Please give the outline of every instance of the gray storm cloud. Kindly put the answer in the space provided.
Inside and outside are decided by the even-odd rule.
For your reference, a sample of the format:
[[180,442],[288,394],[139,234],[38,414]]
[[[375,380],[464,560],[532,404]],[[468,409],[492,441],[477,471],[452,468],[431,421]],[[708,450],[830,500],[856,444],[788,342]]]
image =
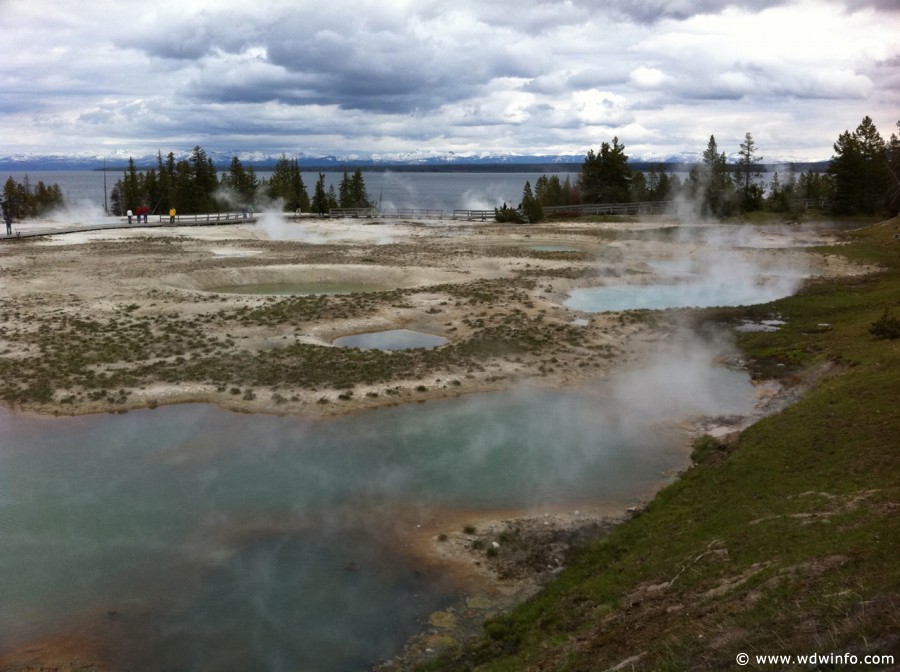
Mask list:
[[[732,4],[698,0],[615,2],[423,2],[412,5],[357,2],[308,3],[160,2],[150,10],[125,3],[77,7],[40,0],[9,0],[0,16],[0,79],[3,85],[0,130],[6,152],[62,153],[111,151],[141,154],[202,144],[207,149],[283,152],[510,151],[527,154],[581,153],[616,134],[634,156],[699,152],[712,132],[723,146],[737,145],[749,127],[769,158],[781,153],[786,160],[826,160],[836,135],[868,113],[882,129],[892,126],[900,101],[896,88],[874,86],[900,77],[900,16],[894,3],[847,0],[812,3],[765,0]],[[610,114],[588,101],[615,101]],[[759,35],[769,35],[766,50],[759,50]]]

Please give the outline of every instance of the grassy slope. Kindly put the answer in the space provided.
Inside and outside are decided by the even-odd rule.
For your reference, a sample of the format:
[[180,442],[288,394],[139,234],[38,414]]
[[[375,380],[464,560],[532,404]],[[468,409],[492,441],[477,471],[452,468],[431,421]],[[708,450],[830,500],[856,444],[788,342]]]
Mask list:
[[[788,324],[776,333],[746,334],[741,344],[749,355],[781,372],[832,363],[834,371],[792,407],[749,428],[733,446],[710,446],[696,453],[701,463],[659,494],[644,512],[583,552],[574,564],[541,594],[511,613],[487,623],[487,636],[476,645],[428,667],[435,670],[639,670],[734,669],[737,652],[781,654],[844,652],[900,655],[900,340],[877,340],[867,331],[888,305],[900,318],[900,242],[893,237],[900,227],[897,219],[851,235],[852,244],[841,252],[862,261],[880,263],[887,271],[863,278],[816,282],[797,296],[760,307],[725,310],[718,318],[782,316]],[[852,669],[839,665],[820,669]]]

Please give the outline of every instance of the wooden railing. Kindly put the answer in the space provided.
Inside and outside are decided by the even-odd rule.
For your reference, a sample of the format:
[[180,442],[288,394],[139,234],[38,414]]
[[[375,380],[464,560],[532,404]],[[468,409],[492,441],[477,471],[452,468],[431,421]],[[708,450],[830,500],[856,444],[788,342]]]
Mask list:
[[[174,225],[199,225],[230,224],[242,222],[252,223],[255,219],[254,214],[247,212],[224,212],[222,213],[208,213],[181,215],[175,214],[174,219]],[[160,214],[153,216],[159,224],[170,224],[172,219],[168,214]],[[133,224],[138,223],[135,215]]]
[[673,204],[673,201],[651,201],[647,202],[623,203],[601,203],[560,206],[543,206],[544,216],[573,215],[621,215],[662,214],[668,211]]
[[462,209],[454,209],[452,217],[454,219],[461,219],[483,221],[493,220],[495,217],[495,210],[484,210]]
[[399,208],[400,209],[383,210],[373,207],[371,208],[334,208],[329,211],[329,216],[339,218],[387,218],[391,219],[408,218],[418,218],[443,219],[443,210],[435,209]]
[[372,218],[378,216],[378,210],[375,208],[332,208],[329,213],[331,217],[348,218]]

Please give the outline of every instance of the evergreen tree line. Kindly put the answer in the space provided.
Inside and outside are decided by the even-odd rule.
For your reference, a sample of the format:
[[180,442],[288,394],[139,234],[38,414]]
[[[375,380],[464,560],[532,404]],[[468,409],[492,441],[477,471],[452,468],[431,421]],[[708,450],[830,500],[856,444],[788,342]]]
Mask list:
[[[615,137],[611,143],[602,142],[599,151],[589,150],[576,180],[543,175],[532,185],[526,182],[518,209],[504,205],[495,212],[499,221],[542,221],[545,207],[600,203],[626,203],[670,200],[682,196],[696,205],[699,215],[717,217],[761,210],[794,214],[804,200],[825,204],[832,214],[897,214],[900,210],[900,124],[886,142],[868,115],[854,131],[844,131],[833,145],[834,153],[824,174],[811,171],[799,173],[790,167],[784,174],[774,173],[765,189],[759,167],[762,158],[749,131],[740,145],[737,163],[729,163],[712,134],[699,164],[692,166],[684,183],[663,164],[651,165],[647,172],[630,169],[624,145]],[[245,167],[236,156],[220,179],[211,159],[200,146],[196,146],[188,158],[176,161],[173,153],[157,155],[157,168],[138,172],[132,158],[111,194],[111,212],[119,216],[147,205],[151,213],[167,213],[171,207],[181,214],[217,212],[279,203],[284,211],[325,213],[334,208],[363,208],[372,206],[360,168],[351,174],[345,170],[337,191],[332,184],[326,190],[324,173],[319,173],[310,199],[297,161],[282,154],[269,180],[259,180],[252,165]],[[3,188],[3,210],[15,219],[40,216],[65,204],[59,185],[19,183],[9,177]]]
[[576,183],[567,178],[562,184],[557,176],[539,176],[533,190],[529,181],[525,183],[521,202],[517,210],[505,205],[495,210],[497,221],[542,221],[545,207],[600,203],[628,203],[671,200],[681,196],[693,203],[701,216],[719,217],[764,210],[796,216],[807,203],[822,204],[833,214],[897,214],[900,209],[900,138],[895,132],[886,143],[867,115],[854,132],[843,132],[834,145],[834,154],[824,175],[816,171],[798,172],[791,165],[783,175],[774,172],[766,189],[759,166],[762,158],[750,131],[740,144],[737,163],[729,163],[712,134],[699,163],[693,166],[683,184],[677,175],[670,174],[664,164],[652,164],[647,172],[631,170],[624,147],[615,136],[611,144],[603,142],[598,152],[588,150]]
[[8,215],[12,220],[19,220],[34,217],[40,217],[64,205],[64,198],[58,184],[47,185],[41,180],[32,188],[27,175],[23,184],[10,177],[6,180],[3,190],[2,207],[4,217]]
[[123,176],[113,187],[110,200],[112,214],[121,216],[129,210],[135,212],[140,206],[147,206],[153,214],[166,213],[173,207],[180,214],[211,213],[279,204],[284,212],[315,212],[323,214],[336,207],[352,208],[371,207],[361,170],[357,169],[351,176],[345,169],[338,191],[332,185],[326,190],[324,173],[319,173],[312,200],[308,193],[297,160],[282,155],[268,180],[258,178],[253,166],[244,166],[238,157],[233,157],[227,171],[219,178],[212,161],[201,147],[196,146],[188,158],[176,162],[173,152],[164,159],[159,153],[157,168],[139,172],[131,158]]

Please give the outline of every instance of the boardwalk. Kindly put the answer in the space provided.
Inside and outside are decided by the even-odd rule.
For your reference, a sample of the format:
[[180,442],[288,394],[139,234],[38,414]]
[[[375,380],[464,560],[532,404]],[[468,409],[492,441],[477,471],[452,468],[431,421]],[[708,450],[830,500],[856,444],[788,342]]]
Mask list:
[[[33,222],[29,220],[14,223],[13,236],[0,236],[0,242],[25,238],[94,231],[166,227],[171,226],[209,226],[251,224],[256,222],[255,215],[239,212],[228,212],[187,215],[176,215],[174,225],[170,223],[169,215],[155,215],[146,223],[138,223],[135,216],[129,225],[126,217],[108,217],[106,222],[91,224],[80,223],[69,226],[63,223]],[[326,217],[335,218],[388,219],[423,219],[479,221],[483,222],[494,221],[495,210],[456,209],[447,214],[438,209],[413,209],[381,210],[374,208],[333,208]],[[586,215],[653,215],[664,214],[673,210],[674,201],[655,201],[653,202],[589,204],[553,207],[545,206],[543,211],[546,218],[576,217]],[[791,204],[805,209],[826,207],[825,199],[797,199]],[[292,213],[284,216],[291,219],[301,217],[314,217],[316,215]]]
[[110,221],[93,224],[78,223],[68,226],[63,223],[32,222],[28,220],[13,223],[13,236],[0,236],[0,242],[18,239],[94,231],[169,227],[234,225],[239,224],[250,224],[256,221],[254,216],[238,212],[212,213],[189,215],[175,215],[175,224],[171,224],[169,215],[161,215],[150,217],[147,223],[138,223],[136,216],[132,218],[132,224],[128,224],[127,217],[116,217],[106,218]]

